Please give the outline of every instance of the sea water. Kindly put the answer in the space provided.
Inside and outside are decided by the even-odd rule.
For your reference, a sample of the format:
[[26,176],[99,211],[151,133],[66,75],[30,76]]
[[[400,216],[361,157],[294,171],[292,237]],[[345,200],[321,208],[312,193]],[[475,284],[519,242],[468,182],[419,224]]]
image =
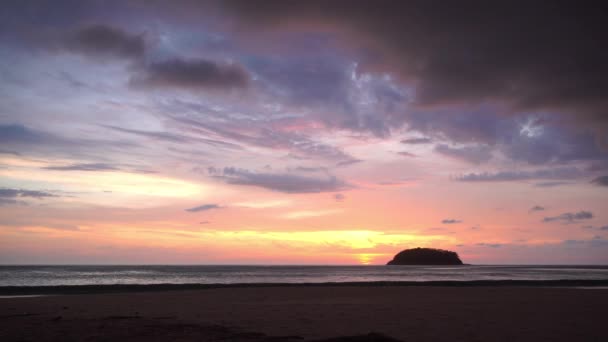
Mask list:
[[608,280],[608,266],[512,266],[480,265],[450,266],[236,266],[213,266],[209,265],[185,266],[134,266],[0,266],[0,286],[33,286],[131,284],[232,284],[255,283],[300,283],[410,281],[420,282],[433,281],[517,280],[534,280],[539,281],[562,280]]

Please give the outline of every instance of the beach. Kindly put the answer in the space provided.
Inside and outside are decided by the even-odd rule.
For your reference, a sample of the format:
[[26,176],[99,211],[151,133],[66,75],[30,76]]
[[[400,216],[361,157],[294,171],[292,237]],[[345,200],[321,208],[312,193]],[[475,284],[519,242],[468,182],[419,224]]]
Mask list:
[[302,341],[335,339],[347,341],[349,336],[358,336],[351,340],[452,341],[608,341],[608,332],[603,325],[605,310],[608,305],[608,290],[601,287],[593,288],[526,286],[426,286],[336,285],[327,284],[316,286],[238,286],[196,289],[132,291],[108,293],[99,289],[87,294],[56,294],[45,296],[0,298],[0,341],[98,341],[115,340],[138,341],[217,341],[221,340],[242,341]]

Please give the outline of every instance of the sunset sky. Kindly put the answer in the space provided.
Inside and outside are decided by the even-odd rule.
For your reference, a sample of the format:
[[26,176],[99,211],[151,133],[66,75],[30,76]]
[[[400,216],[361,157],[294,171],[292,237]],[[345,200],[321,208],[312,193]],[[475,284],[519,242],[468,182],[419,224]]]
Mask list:
[[505,264],[608,264],[608,57],[605,13],[592,8],[510,2],[382,1],[8,1],[0,3],[0,264],[384,264],[402,249],[420,246],[455,250],[466,263]]

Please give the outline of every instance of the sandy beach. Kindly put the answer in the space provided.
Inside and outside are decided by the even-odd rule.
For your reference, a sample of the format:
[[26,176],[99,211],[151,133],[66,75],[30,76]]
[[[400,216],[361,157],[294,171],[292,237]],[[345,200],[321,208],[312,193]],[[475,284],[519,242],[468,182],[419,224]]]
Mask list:
[[529,287],[485,287],[345,286],[319,286],[211,288],[194,290],[78,294],[29,297],[0,298],[0,341],[96,341],[117,340],[140,341],[189,340],[206,341],[290,341],[331,339],[358,336],[352,340],[388,340],[392,338],[403,341],[607,341],[608,332],[603,325],[605,309],[608,305],[608,289],[596,289]]

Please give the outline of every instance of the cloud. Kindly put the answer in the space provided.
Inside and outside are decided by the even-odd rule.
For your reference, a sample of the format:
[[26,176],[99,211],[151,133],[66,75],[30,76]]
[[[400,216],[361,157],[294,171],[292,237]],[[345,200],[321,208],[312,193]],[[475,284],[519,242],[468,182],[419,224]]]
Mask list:
[[544,207],[536,205],[529,209],[529,212],[544,211],[545,209]]
[[504,244],[496,243],[477,243],[476,246],[488,247],[493,248],[499,248],[504,246]]
[[[237,119],[231,118],[221,122],[211,121],[204,117],[198,119],[168,114],[167,117],[175,121],[184,129],[196,132],[202,135],[219,137],[246,145],[254,146],[276,150],[287,150],[290,158],[299,159],[317,158],[332,161],[337,161],[338,166],[346,166],[360,161],[341,150],[340,148],[317,141],[300,132],[282,129],[281,122],[277,122],[266,120]],[[168,109],[173,111],[173,107]]]
[[564,213],[560,215],[551,217],[545,217],[542,222],[547,222],[562,221],[566,223],[573,223],[574,221],[585,220],[593,218],[593,214],[591,212],[585,211],[578,211],[580,212],[572,213]]
[[[273,2],[260,6],[249,1],[230,1],[220,3],[228,13],[236,16],[242,32],[258,33],[262,30],[324,32],[343,36],[344,45],[366,51],[375,51],[375,58],[368,58],[364,66],[369,69],[395,73],[403,81],[416,84],[416,105],[429,107],[450,104],[497,102],[514,111],[545,110],[565,111],[590,121],[607,123],[605,95],[608,89],[604,80],[608,78],[608,68],[596,42],[602,40],[606,25],[605,15],[598,6],[580,6],[567,2],[555,3],[548,7],[540,2],[523,7],[511,2],[499,3],[479,2],[442,4],[441,8],[425,1],[385,1],[380,4],[361,1],[348,3],[312,1],[306,2]],[[564,71],[563,65],[575,66]]]
[[182,143],[188,142],[191,140],[183,136],[162,131],[145,131],[118,127],[107,125],[102,126],[110,129],[121,132],[149,138],[159,140],[163,140],[171,142]]
[[346,197],[345,195],[340,193],[337,193],[333,195],[334,200],[338,202],[342,202],[344,201]]
[[396,153],[402,156],[409,157],[416,157],[416,155],[412,153],[405,151],[401,151],[399,152]]
[[566,185],[570,185],[575,183],[570,182],[560,181],[552,181],[550,182],[543,182],[535,183],[534,186],[536,187],[545,188],[556,187]]
[[111,164],[101,163],[78,163],[80,164],[75,164],[60,166],[52,166],[42,167],[46,170],[65,171],[116,171],[121,169]]
[[316,193],[341,191],[350,189],[353,186],[336,177],[328,175],[323,177],[313,177],[287,173],[267,173],[257,172],[231,167],[227,167],[222,170],[210,167],[209,172],[212,176],[220,179],[230,184],[240,185],[255,186],[275,191],[290,193]]
[[0,141],[4,146],[11,145],[45,145],[45,144],[61,142],[61,139],[51,134],[29,128],[22,125],[12,124],[7,125],[0,125]]
[[326,172],[329,170],[325,167],[311,167],[303,166],[299,166],[295,168],[296,171],[305,172]]
[[46,132],[33,128],[18,124],[0,125],[0,145],[17,151],[21,156],[38,155],[47,158],[50,156],[61,156],[61,159],[80,159],[84,158],[89,159],[102,155],[106,155],[117,150],[123,151],[127,148],[138,146],[137,144],[123,141],[117,139],[107,140],[100,140],[88,138],[70,138],[63,134]]
[[138,74],[133,77],[130,82],[134,87],[157,88],[180,88],[194,90],[227,89],[243,88],[247,86],[249,82],[249,75],[243,67],[237,64],[232,63],[223,63],[202,59],[186,59],[174,58],[168,60],[152,63],[148,65]]
[[117,127],[108,125],[104,125],[104,127],[120,132],[148,138],[150,139],[166,141],[176,143],[195,143],[199,142],[218,147],[234,149],[243,149],[239,145],[219,140],[207,139],[200,137],[193,137],[162,131],[147,131]]
[[206,204],[195,207],[186,209],[185,210],[185,211],[192,212],[198,212],[211,210],[213,209],[217,209],[222,208],[217,204]]
[[331,215],[341,212],[341,210],[336,209],[333,209],[329,210],[311,210],[295,211],[286,213],[280,216],[283,218],[288,219],[302,219],[316,217]]
[[141,59],[145,53],[146,43],[143,34],[137,35],[133,35],[128,33],[122,29],[104,25],[95,25],[82,28],[71,34],[65,42],[65,48],[71,51],[97,58],[102,57],[114,57],[134,59]]
[[601,230],[605,230],[608,231],[608,225],[598,228]]
[[343,160],[336,163],[336,166],[341,167],[349,166],[355,164],[363,162],[363,160],[354,158],[348,158],[350,159]]
[[592,181],[593,184],[600,186],[608,186],[608,175],[606,176],[602,176],[598,177],[593,180]]
[[[256,87],[263,92],[268,100],[280,102],[295,112],[302,111],[307,113],[305,120],[318,128],[320,124],[329,129],[338,129],[370,134],[377,137],[388,137],[392,128],[403,124],[403,115],[401,115],[407,96],[391,79],[370,73],[363,75],[350,57],[329,46],[323,46],[323,53],[274,53],[270,56],[261,56],[247,61],[247,68],[256,75]],[[296,39],[300,43],[307,43]]]
[[455,224],[463,222],[461,220],[453,219],[445,219],[441,221],[443,222],[441,223],[446,224]]
[[409,139],[404,139],[400,141],[403,144],[429,144],[433,142],[433,140],[429,138],[407,138]]
[[451,147],[447,145],[443,144],[435,145],[435,151],[443,155],[470,163],[475,164],[479,164],[484,163],[488,161],[492,158],[491,148],[487,146],[475,146],[455,147]]
[[31,190],[18,189],[8,188],[0,188],[0,198],[7,199],[22,198],[26,197],[40,199],[52,197],[59,197],[56,195],[45,191]]
[[584,176],[584,172],[575,167],[559,167],[553,168],[539,169],[531,171],[502,171],[494,173],[485,172],[481,173],[471,173],[458,176],[454,178],[456,181],[472,182],[492,182],[515,181],[541,179],[567,179],[578,178]]
[[289,206],[291,205],[291,201],[287,199],[279,199],[275,200],[261,200],[251,201],[239,202],[232,204],[235,206],[247,208],[258,209],[262,209],[282,207]]

